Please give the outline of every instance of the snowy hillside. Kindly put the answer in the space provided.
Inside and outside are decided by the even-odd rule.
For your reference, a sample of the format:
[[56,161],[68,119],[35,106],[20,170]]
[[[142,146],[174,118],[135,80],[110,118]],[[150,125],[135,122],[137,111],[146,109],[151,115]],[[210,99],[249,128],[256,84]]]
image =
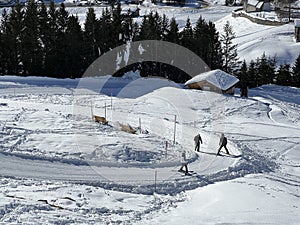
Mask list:
[[[4,224],[24,223],[47,224],[182,224],[249,223],[296,224],[299,220],[299,183],[299,144],[300,140],[299,89],[276,86],[264,86],[250,91],[250,96],[247,100],[236,96],[225,96],[213,93],[183,89],[177,84],[159,79],[130,79],[102,77],[93,79],[91,84],[109,80],[100,94],[86,88],[77,89],[80,80],[58,80],[46,78],[20,78],[8,76],[0,78],[0,110],[1,114],[0,153],[0,200],[0,222]],[[231,155],[216,156],[220,134],[224,132],[229,141],[228,147]],[[180,154],[185,150],[189,161],[188,168],[195,172],[191,177],[178,172],[180,165]],[[204,142],[199,153],[194,152],[193,138],[199,131]],[[105,116],[105,104],[108,125],[92,122],[92,114]],[[121,130],[121,124],[128,124],[138,132],[132,135]],[[174,124],[175,114],[177,123],[174,143]],[[118,88],[123,85],[122,91]]]

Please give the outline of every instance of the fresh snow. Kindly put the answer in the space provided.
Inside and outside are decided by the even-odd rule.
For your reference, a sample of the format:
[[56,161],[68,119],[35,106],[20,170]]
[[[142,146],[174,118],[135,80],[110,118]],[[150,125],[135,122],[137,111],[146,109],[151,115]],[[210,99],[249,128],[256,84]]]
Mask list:
[[[135,79],[113,78],[109,76],[71,80],[59,80],[50,78],[20,77],[6,76],[0,78],[1,143],[0,162],[1,185],[0,199],[0,222],[7,224],[21,223],[74,224],[210,224],[220,223],[247,224],[255,223],[296,224],[299,219],[299,161],[298,147],[300,140],[299,89],[269,85],[250,90],[248,100],[237,96],[224,96],[215,93],[184,89],[180,85],[157,78],[141,78]],[[188,177],[176,171],[180,168],[180,155],[185,150],[189,161],[188,167],[197,174]],[[229,141],[228,148],[232,155],[216,156],[220,134],[224,132]],[[91,118],[91,109],[95,115],[104,116],[106,102],[108,125],[95,124]],[[107,82],[97,95],[93,87],[89,90],[79,84],[88,79],[91,84]],[[199,154],[194,152],[193,138],[199,131],[204,142]],[[136,135],[120,131],[119,123],[129,124],[138,131]],[[173,144],[174,115],[177,115],[176,134],[176,142]],[[128,94],[137,88],[140,93]],[[113,95],[103,93],[110,89]],[[147,88],[162,83],[154,89]],[[124,85],[120,91],[118,84]],[[168,152],[164,149],[168,142]],[[141,131],[139,127],[139,118],[141,122]]]

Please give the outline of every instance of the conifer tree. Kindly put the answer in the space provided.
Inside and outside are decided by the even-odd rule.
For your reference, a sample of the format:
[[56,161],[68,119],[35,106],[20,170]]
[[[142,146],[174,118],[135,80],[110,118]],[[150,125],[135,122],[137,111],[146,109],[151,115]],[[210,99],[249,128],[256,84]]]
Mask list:
[[109,11],[107,7],[106,9],[102,11],[102,15],[99,21],[99,25],[98,28],[99,32],[97,32],[96,41],[97,39],[97,44],[100,48],[100,55],[104,54],[106,52],[110,49],[112,48],[111,40],[112,36],[112,31],[111,27],[112,25],[111,16],[112,16],[110,11]]
[[133,21],[132,17],[125,17],[124,19],[123,17],[122,27],[122,31],[123,41],[125,44],[128,40],[129,41],[133,39],[133,36],[136,35],[136,33],[133,35],[133,32],[138,32],[137,31],[134,27],[136,24],[133,23]]
[[83,67],[82,50],[83,36],[81,28],[78,19],[78,17],[73,15],[69,17],[67,25],[66,34],[66,39],[68,40],[67,44],[66,61],[65,69],[67,77],[72,78],[80,77],[83,73]]
[[221,43],[219,39],[219,34],[216,29],[214,23],[213,23],[210,21],[209,20],[207,33],[209,37],[207,41],[208,41],[208,51],[207,60],[206,62],[211,69],[221,69],[222,67],[222,50]]
[[150,12],[150,14],[146,16],[146,14],[144,17],[141,25],[138,39],[141,40],[161,40],[163,35],[162,36],[162,31],[161,22],[162,22],[161,18],[157,12],[155,14],[152,12]]
[[248,70],[248,74],[249,84],[248,82],[249,87],[254,88],[252,87],[257,87],[259,86],[258,81],[257,67],[257,63],[256,63],[252,60],[251,60]]
[[54,75],[61,78],[66,77],[66,73],[68,65],[67,56],[68,49],[68,45],[69,41],[66,36],[66,32],[68,25],[69,15],[65,8],[65,6],[62,2],[59,8],[59,9],[55,11],[57,30],[58,31],[55,31],[56,36],[55,39],[55,60],[56,64],[53,66],[55,66]]
[[48,76],[52,76],[56,77],[58,74],[58,67],[59,67],[58,63],[57,58],[59,51],[58,47],[59,43],[58,38],[59,33],[58,28],[57,18],[57,14],[54,2],[52,1],[51,0],[48,12],[48,20],[46,29],[44,29],[44,34],[45,32],[44,38],[42,35],[44,46],[45,44],[45,72]]
[[98,48],[97,41],[96,37],[99,31],[97,28],[98,28],[98,21],[97,21],[95,13],[94,8],[89,8],[87,13],[86,18],[84,25],[84,41],[83,45],[84,63],[85,67],[89,66],[95,59],[99,57],[99,53]]
[[22,45],[21,58],[23,64],[24,70],[24,75],[40,75],[41,70],[43,67],[43,50],[41,44],[39,33],[38,19],[38,15],[37,6],[34,0],[28,0],[27,5],[24,17],[23,27],[21,35],[21,41]]
[[179,43],[179,32],[178,25],[174,17],[173,17],[170,22],[170,26],[168,27],[170,27],[166,36],[166,39],[165,40],[176,44]]
[[5,37],[7,30],[7,25],[8,15],[6,10],[4,9],[2,13],[2,16],[0,24],[0,74],[4,74],[7,73],[7,58],[8,54],[7,49],[7,44],[4,42],[6,41]]
[[41,68],[41,71],[44,75],[45,73],[45,62],[47,53],[49,50],[48,36],[49,34],[49,19],[47,9],[43,0],[42,3],[38,8],[38,36],[39,38],[42,43],[42,54],[41,52],[42,62],[43,68]]
[[114,48],[125,43],[122,31],[122,20],[121,11],[122,11],[121,7],[121,3],[119,2],[117,5],[117,7],[112,9],[112,22],[111,27],[110,29],[112,30],[111,35],[111,42],[112,48]]
[[17,0],[15,6],[13,7],[12,8],[10,13],[6,20],[5,27],[5,31],[2,38],[5,44],[5,50],[7,66],[7,72],[9,73],[18,75],[22,73],[23,71],[21,56],[21,45],[22,47],[21,39],[21,35],[23,27],[23,16],[24,14],[21,6],[18,0]]
[[180,39],[180,44],[184,47],[188,48],[188,49],[192,50],[193,46],[193,29],[190,20],[190,18],[188,17],[184,28],[180,34],[181,38]]
[[237,53],[237,45],[235,44],[233,44],[233,39],[235,38],[235,34],[232,29],[232,26],[228,23],[230,22],[226,21],[228,22],[223,26],[224,34],[221,35],[221,39],[223,51],[223,69],[225,72],[232,73],[234,74],[236,71],[240,62],[239,61]]
[[276,74],[276,84],[279,85],[287,86],[291,85],[291,80],[290,65],[288,64],[283,64],[282,66],[281,64]]
[[259,58],[257,60],[257,68],[258,84],[259,86],[265,84],[269,84],[274,83],[275,73],[276,60],[274,56],[274,58],[267,58],[264,52],[263,55]]
[[168,17],[164,14],[163,13],[162,21],[161,25],[163,26],[161,27],[162,33],[162,39],[165,40],[167,39],[167,36],[169,32],[169,21]]
[[292,85],[296,87],[300,87],[300,54],[297,58],[295,63],[293,67],[292,68]]
[[209,41],[208,39],[209,37],[207,33],[208,29],[208,26],[205,20],[200,16],[196,23],[196,25],[193,30],[193,45],[192,50],[206,62],[207,62],[209,49],[208,42]]

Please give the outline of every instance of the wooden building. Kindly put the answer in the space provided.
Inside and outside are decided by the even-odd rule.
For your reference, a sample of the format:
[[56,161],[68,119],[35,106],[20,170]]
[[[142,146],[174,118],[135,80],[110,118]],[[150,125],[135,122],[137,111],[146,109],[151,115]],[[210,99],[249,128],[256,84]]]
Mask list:
[[267,12],[271,11],[270,0],[246,0],[244,1],[244,5],[243,7],[245,12],[256,12],[267,11]]
[[223,94],[234,94],[234,90],[235,86],[239,81],[236,77],[218,69],[219,70],[214,70],[200,74],[194,77],[185,83],[185,87],[186,86],[191,89],[196,89],[206,91],[210,91]]

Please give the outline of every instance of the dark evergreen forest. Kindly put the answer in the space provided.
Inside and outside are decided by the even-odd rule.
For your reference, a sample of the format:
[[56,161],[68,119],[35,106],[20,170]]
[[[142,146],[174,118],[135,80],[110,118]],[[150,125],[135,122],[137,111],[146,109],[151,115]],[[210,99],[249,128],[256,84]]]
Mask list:
[[[237,53],[237,45],[232,44],[235,36],[229,23],[224,26],[224,34],[220,35],[216,29],[214,23],[205,20],[200,16],[194,27],[188,18],[185,26],[180,32],[175,18],[168,18],[164,15],[160,15],[156,12],[152,12],[148,15],[144,16],[141,24],[137,24],[129,14],[123,16],[120,3],[105,9],[100,17],[96,16],[93,8],[89,8],[85,20],[84,27],[82,28],[77,17],[68,13],[64,4],[57,6],[52,2],[49,6],[43,4],[37,4],[30,0],[25,6],[18,3],[8,13],[4,10],[0,27],[0,75],[36,76],[46,76],[58,78],[79,78],[93,61],[106,52],[111,50],[130,41],[153,40],[162,40],[178,44],[189,49],[202,58],[211,69],[221,69],[238,77],[243,84],[253,87],[271,83],[300,87],[300,56],[293,65],[285,64],[277,68],[275,57],[269,58],[264,54],[248,64],[239,60]],[[121,76],[124,72],[134,69],[139,69],[142,76],[161,76],[179,82],[185,82],[190,77],[179,69],[169,65],[156,62],[143,62],[123,68],[114,75]]]

